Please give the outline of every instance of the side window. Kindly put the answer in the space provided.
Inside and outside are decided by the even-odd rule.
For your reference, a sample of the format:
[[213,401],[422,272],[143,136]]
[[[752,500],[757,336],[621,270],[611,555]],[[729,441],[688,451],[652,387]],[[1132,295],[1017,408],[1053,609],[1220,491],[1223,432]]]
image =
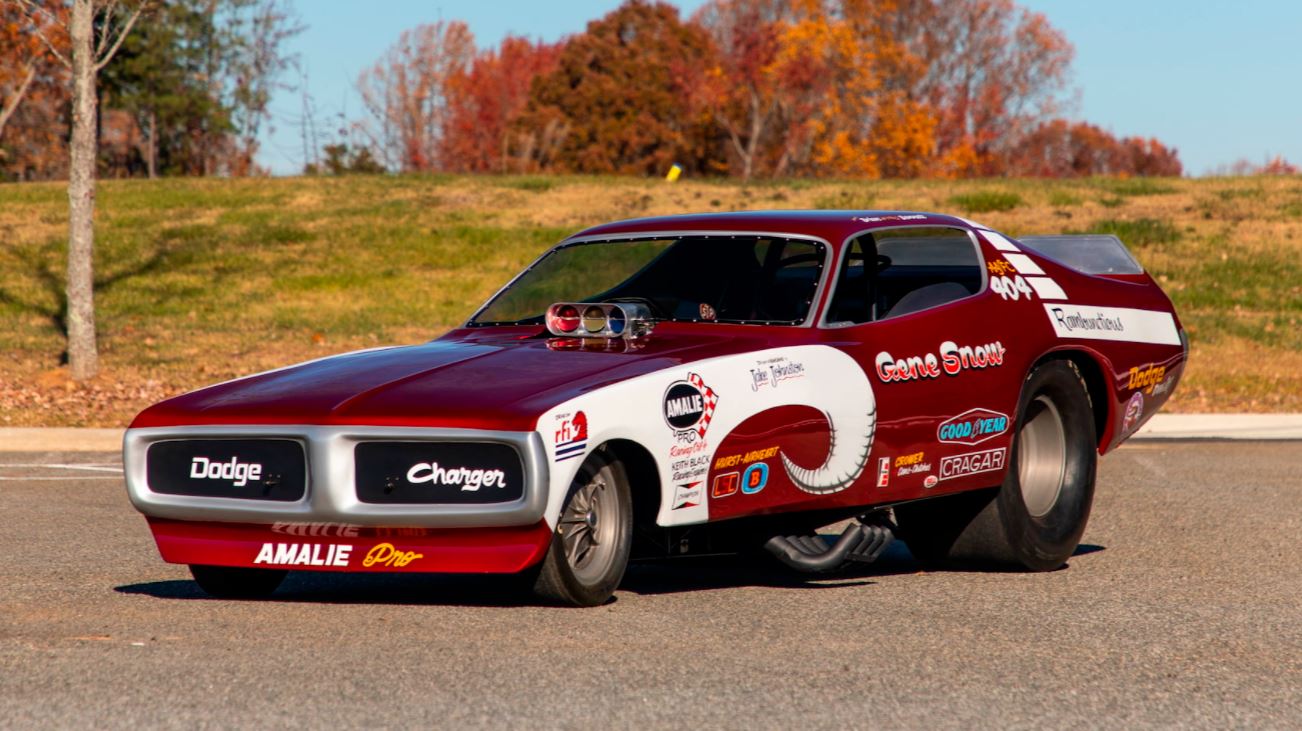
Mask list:
[[878,263],[875,284],[876,320],[909,314],[945,304],[977,293],[983,285],[983,269],[976,246],[967,232],[959,229],[919,227],[881,230],[873,233]]
[[876,259],[871,235],[864,235],[851,242],[843,257],[826,319],[829,326],[844,326],[868,322],[873,319],[874,296],[872,278],[865,273],[870,270],[865,263],[870,259]]
[[841,263],[826,320],[828,327],[841,327],[894,317],[931,308],[977,293],[983,285],[983,267],[975,244],[965,230],[945,228],[912,227],[880,230],[864,235],[850,242]]

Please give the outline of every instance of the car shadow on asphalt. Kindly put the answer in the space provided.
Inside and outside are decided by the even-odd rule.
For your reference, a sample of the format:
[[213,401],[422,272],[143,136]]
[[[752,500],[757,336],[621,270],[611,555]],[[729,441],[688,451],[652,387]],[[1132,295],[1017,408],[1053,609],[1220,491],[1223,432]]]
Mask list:
[[[800,574],[762,555],[718,555],[635,561],[630,565],[619,591],[646,596],[755,587],[775,589],[822,590],[869,586],[879,583],[873,578],[922,573],[984,572],[1002,569],[962,567],[942,568],[924,566],[910,554],[906,545],[897,542],[888,547],[874,564],[859,564],[830,574]],[[396,574],[292,572],[271,598],[249,601],[302,603],[424,605],[499,607],[535,606],[539,604],[516,577],[424,574]],[[171,600],[229,601],[212,598],[190,580],[166,580],[116,586],[115,592]],[[1072,556],[1076,557],[1106,550],[1101,545],[1081,544]]]

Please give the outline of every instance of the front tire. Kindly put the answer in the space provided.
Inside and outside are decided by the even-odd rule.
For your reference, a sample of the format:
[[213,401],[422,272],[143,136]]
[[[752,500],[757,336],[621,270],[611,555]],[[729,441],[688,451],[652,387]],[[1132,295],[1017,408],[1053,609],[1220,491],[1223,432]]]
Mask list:
[[621,582],[627,566],[631,548],[633,518],[631,492],[623,463],[600,449],[583,464],[571,485],[547,554],[541,566],[534,584],[534,593],[545,600],[575,606],[596,606],[606,602]]
[[1034,370],[1025,382],[1017,416],[1017,428],[1005,481],[996,489],[971,492],[899,506],[895,511],[903,538],[917,558],[924,561],[1014,565],[1037,572],[1058,569],[1074,553],[1086,527],[1094,493],[1097,461],[1097,445],[1093,414],[1084,380],[1076,366],[1068,361],[1051,361]]
[[216,598],[246,599],[263,598],[271,595],[279,586],[288,574],[287,570],[198,565],[190,565],[189,568],[194,579],[203,591]]

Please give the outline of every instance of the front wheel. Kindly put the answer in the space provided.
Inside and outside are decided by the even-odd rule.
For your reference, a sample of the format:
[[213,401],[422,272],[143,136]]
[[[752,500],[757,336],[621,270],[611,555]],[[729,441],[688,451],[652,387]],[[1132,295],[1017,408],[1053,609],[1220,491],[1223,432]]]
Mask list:
[[534,591],[540,598],[575,606],[597,606],[608,600],[622,580],[630,555],[633,519],[631,493],[623,463],[599,450],[583,464],[571,485],[547,554],[534,582]]
[[194,579],[203,591],[216,598],[229,598],[244,599],[263,598],[272,594],[279,586],[288,573],[286,570],[198,565],[190,565],[189,568]]
[[902,536],[915,555],[924,561],[1013,564],[1035,571],[1056,570],[1074,553],[1086,527],[1094,493],[1097,458],[1093,413],[1084,381],[1075,365],[1067,361],[1051,361],[1033,371],[1024,385],[1017,418],[1017,431],[1005,480],[998,488],[927,500],[895,508]]

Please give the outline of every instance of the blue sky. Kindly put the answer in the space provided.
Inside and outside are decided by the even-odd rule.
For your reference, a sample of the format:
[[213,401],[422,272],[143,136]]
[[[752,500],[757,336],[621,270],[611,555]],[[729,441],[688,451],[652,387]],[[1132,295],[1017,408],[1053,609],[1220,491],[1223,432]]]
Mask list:
[[[1287,0],[1020,0],[1021,5],[1045,14],[1076,46],[1073,83],[1078,92],[1072,116],[1096,123],[1118,135],[1153,136],[1177,148],[1188,174],[1202,174],[1241,158],[1257,161],[1280,153],[1295,163],[1302,162],[1302,2]],[[362,115],[354,86],[358,73],[378,59],[406,28],[441,19],[467,21],[480,46],[494,45],[510,32],[551,41],[582,30],[587,22],[618,6],[620,0],[482,0],[478,2],[397,0],[363,3],[352,0],[298,0],[298,10],[308,28],[291,44],[306,72],[318,128],[337,128],[340,114],[352,119]],[[274,130],[265,132],[260,160],[278,174],[296,174],[303,164],[301,92],[278,93],[272,104]],[[675,1],[685,16],[701,4],[701,0]]]

